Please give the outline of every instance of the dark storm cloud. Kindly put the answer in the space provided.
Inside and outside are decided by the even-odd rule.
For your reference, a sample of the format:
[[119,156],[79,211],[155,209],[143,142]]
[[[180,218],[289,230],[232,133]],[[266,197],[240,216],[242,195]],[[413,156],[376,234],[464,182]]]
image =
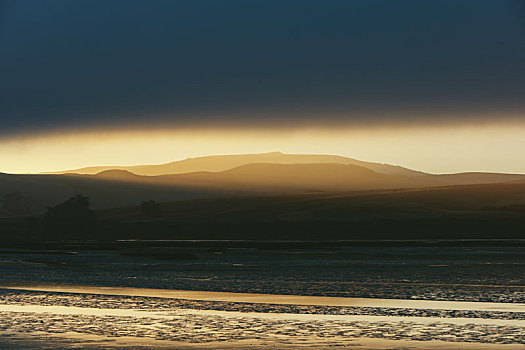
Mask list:
[[522,2],[493,0],[407,1],[373,0],[351,1],[234,1],[198,0],[176,1],[18,0],[0,2],[0,132],[7,133],[67,127],[88,127],[107,124],[152,123],[198,124],[215,123],[233,124],[326,123],[429,121],[491,115],[518,115],[525,110],[525,34]]

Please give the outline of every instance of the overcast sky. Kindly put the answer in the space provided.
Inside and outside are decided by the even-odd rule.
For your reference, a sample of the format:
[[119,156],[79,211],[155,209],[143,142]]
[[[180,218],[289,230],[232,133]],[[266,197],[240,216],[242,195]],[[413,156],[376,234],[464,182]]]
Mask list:
[[523,1],[485,0],[394,1],[388,0],[337,1],[203,0],[174,1],[92,0],[0,1],[0,135],[6,136],[28,132],[51,131],[66,128],[92,128],[152,124],[203,126],[210,124],[227,126],[336,125],[406,123],[475,122],[484,119],[525,119],[525,7]]

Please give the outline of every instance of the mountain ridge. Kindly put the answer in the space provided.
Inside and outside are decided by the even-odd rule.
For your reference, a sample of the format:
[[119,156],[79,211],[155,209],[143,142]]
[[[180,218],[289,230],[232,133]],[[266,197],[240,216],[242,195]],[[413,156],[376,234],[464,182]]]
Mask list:
[[144,175],[149,176],[175,174],[187,173],[201,171],[219,172],[235,168],[239,166],[254,163],[291,164],[316,163],[328,163],[349,164],[362,166],[377,172],[392,175],[400,175],[411,176],[426,175],[426,173],[406,168],[400,166],[381,163],[363,161],[355,159],[337,155],[301,154],[288,154],[280,152],[269,152],[265,153],[242,154],[228,155],[218,155],[189,158],[182,160],[156,165],[112,166],[96,166],[64,171],[48,172],[44,174],[57,174],[74,173],[88,175],[93,175],[106,170],[126,170],[138,175]]
[[[432,187],[515,182],[525,181],[525,175],[474,172],[466,173],[438,175],[420,173],[416,175],[384,174],[361,165],[334,163],[299,163],[291,164],[262,162],[245,164],[219,172],[201,171],[176,174],[152,175],[137,175],[127,170],[117,169],[103,170],[97,174],[89,175],[71,173],[59,174],[0,174],[0,216],[23,215],[42,213],[47,207],[55,205],[74,195],[81,193],[91,198],[94,208],[99,209],[135,205],[145,200],[164,202],[177,200],[255,195],[282,195],[312,193],[328,193],[339,194],[351,191],[382,190],[400,189],[405,190]],[[286,155],[273,153],[266,157],[286,157]]]

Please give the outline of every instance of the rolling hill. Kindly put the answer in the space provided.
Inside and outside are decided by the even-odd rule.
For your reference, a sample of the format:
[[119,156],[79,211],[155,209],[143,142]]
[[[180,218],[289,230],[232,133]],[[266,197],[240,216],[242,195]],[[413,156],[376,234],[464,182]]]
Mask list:
[[[135,174],[127,170],[117,169],[104,170],[94,175],[79,174],[31,175],[20,175],[0,174],[0,216],[16,216],[42,213],[47,207],[55,205],[76,194],[83,194],[91,198],[93,207],[97,209],[136,205],[145,200],[164,202],[189,199],[225,197],[292,195],[312,193],[338,194],[358,191],[404,189],[511,182],[525,181],[525,175],[484,173],[469,173],[438,175],[427,174],[383,164],[380,165],[384,172],[378,172],[367,167],[354,164],[328,163],[327,159],[350,159],[336,156],[304,156],[286,155],[279,153],[268,153],[254,156],[271,159],[278,158],[298,161],[316,158],[320,162],[308,163],[251,163],[215,172],[201,170],[194,172],[148,176]],[[226,159],[224,167],[228,167],[236,162],[245,161],[253,155],[198,157],[197,161],[209,167],[220,159]],[[169,164],[181,164],[177,162]]]
[[321,163],[347,164],[361,166],[382,174],[413,176],[423,175],[425,173],[397,166],[386,164],[362,161],[345,157],[333,155],[320,155],[286,154],[279,152],[272,152],[268,153],[256,154],[224,155],[209,156],[193,158],[157,165],[119,166],[96,166],[66,171],[54,172],[48,174],[63,174],[67,173],[86,174],[96,174],[108,170],[125,170],[138,175],[145,175],[150,176],[172,174],[178,174],[203,171],[214,172],[220,172],[244,165],[255,163],[290,164]]
[[[148,240],[155,239],[213,240],[220,239],[265,240],[318,240],[433,239],[523,239],[523,228],[525,224],[525,185],[516,183],[450,186],[434,188],[356,191],[347,193],[315,193],[283,195],[219,197],[166,202],[159,204],[163,215],[156,217],[148,216],[137,204],[121,208],[106,209],[97,211],[97,228],[87,236],[71,231],[43,239],[99,239],[103,240],[130,239]],[[38,230],[38,220],[29,222],[23,218],[5,218],[0,221],[0,239],[42,239]]]

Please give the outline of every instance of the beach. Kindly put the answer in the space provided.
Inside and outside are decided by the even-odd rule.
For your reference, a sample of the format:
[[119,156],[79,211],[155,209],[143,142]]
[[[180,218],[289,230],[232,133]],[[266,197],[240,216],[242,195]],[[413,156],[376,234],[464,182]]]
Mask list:
[[[117,242],[67,242],[0,249],[0,348],[11,349],[115,349],[157,349],[296,349],[300,348],[325,349],[522,349],[525,343],[525,281],[523,272],[525,251],[522,242],[467,242],[468,246],[461,246],[464,242],[403,242],[402,246],[392,247],[390,242],[369,243],[363,247],[361,242],[321,242],[183,241],[121,241]],[[161,246],[164,256],[153,255]]]
[[283,349],[290,348],[367,348],[452,349],[456,348],[489,349],[522,348],[525,343],[525,304],[454,302],[443,303],[402,300],[366,300],[362,298],[345,298],[257,295],[246,293],[219,293],[199,291],[178,291],[132,288],[99,288],[78,286],[53,287],[34,286],[7,288],[3,286],[0,299],[1,336],[4,348],[56,347],[71,348],[176,348],[184,349],[251,348]]

